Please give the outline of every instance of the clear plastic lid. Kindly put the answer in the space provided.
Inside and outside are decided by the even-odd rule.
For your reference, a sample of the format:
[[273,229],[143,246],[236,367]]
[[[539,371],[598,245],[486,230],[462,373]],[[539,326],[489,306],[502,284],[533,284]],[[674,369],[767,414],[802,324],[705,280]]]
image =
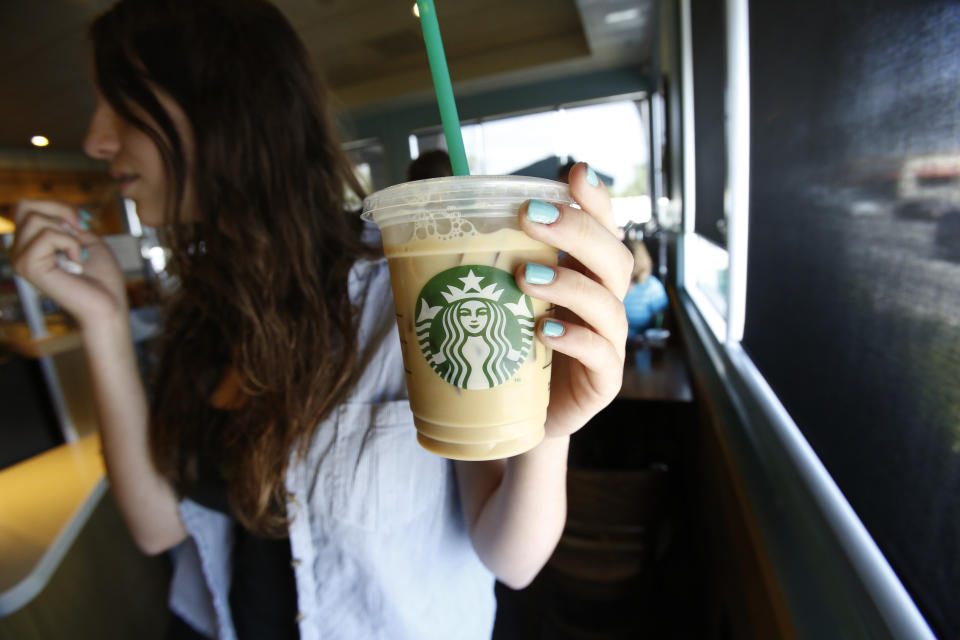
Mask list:
[[504,217],[516,214],[517,206],[525,200],[536,199],[554,203],[571,205],[575,203],[570,194],[568,185],[552,180],[518,176],[456,176],[415,181],[392,186],[374,193],[364,199],[362,218],[376,223],[380,226],[398,221],[417,211],[455,211],[461,214],[474,211],[478,214],[494,217]]

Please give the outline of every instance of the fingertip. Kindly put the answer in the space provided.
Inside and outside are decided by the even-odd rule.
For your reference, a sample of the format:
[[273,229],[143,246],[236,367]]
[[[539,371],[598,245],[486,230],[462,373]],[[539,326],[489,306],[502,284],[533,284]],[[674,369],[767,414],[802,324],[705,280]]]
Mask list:
[[572,169],[570,175],[570,186],[571,194],[583,210],[588,212],[602,223],[608,230],[613,231],[616,227],[613,216],[611,199],[606,185],[597,172],[587,162],[580,162]]
[[585,175],[587,164],[586,162],[578,162],[570,171],[568,175],[568,182],[571,194],[580,206],[583,206],[583,201],[585,197],[589,197],[589,192],[591,189],[586,182]]
[[83,207],[79,207],[77,210],[77,214],[79,219],[79,224],[86,230],[90,229],[89,223],[93,221],[93,215],[87,209]]
[[59,224],[60,228],[65,232],[69,234],[74,237],[79,237],[80,229],[69,220],[61,220]]
[[561,322],[551,318],[543,321],[540,328],[541,335],[551,339],[556,339],[562,337],[566,332],[566,326]]
[[551,203],[535,199],[531,199],[526,202],[525,216],[528,221],[543,225],[549,225],[558,221],[562,212],[559,207]]
[[600,183],[597,174],[591,166],[587,165],[586,168],[585,179],[588,184],[593,187],[598,187]]
[[83,272],[83,268],[74,251],[69,250],[65,252],[58,251],[54,256],[55,263],[58,268],[63,271],[75,275],[81,275]]

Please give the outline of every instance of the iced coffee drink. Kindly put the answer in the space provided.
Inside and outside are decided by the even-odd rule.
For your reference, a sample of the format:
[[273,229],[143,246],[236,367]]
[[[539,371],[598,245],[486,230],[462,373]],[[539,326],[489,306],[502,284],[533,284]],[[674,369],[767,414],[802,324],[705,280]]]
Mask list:
[[390,270],[409,397],[421,445],[437,454],[455,459],[478,460],[508,457],[530,449],[543,438],[550,379],[552,353],[535,337],[535,321],[549,313],[546,303],[527,296],[517,286],[512,273],[525,261],[556,266],[557,250],[527,236],[518,228],[517,213],[521,204],[530,198],[563,203],[572,202],[565,184],[530,178],[477,176],[433,179],[404,184],[371,195],[364,203],[365,215],[379,225]]

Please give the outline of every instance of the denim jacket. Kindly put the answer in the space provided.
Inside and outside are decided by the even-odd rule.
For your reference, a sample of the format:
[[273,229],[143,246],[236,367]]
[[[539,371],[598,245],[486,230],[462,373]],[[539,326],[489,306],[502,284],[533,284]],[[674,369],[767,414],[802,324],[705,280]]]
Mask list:
[[[386,260],[358,262],[351,271],[349,285],[352,302],[361,309],[358,338],[362,375],[346,400],[320,424],[303,459],[292,454],[286,477],[291,548],[298,595],[298,620],[301,640],[488,639],[491,635],[495,611],[492,574],[483,566],[472,547],[460,505],[453,463],[424,451],[417,443],[412,415],[407,402],[400,345],[393,315],[393,301]],[[235,640],[229,601],[233,528],[229,518],[185,498],[179,510],[190,536],[177,550],[170,596],[170,608],[199,631],[222,640]]]

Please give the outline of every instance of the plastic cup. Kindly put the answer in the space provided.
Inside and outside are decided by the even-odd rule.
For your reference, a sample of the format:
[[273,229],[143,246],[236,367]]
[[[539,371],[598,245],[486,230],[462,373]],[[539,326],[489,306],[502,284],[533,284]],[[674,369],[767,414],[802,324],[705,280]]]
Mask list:
[[529,237],[519,228],[518,209],[525,200],[536,199],[556,203],[573,204],[567,185],[543,179],[508,176],[465,176],[424,180],[393,186],[365,198],[363,219],[374,221],[380,229],[390,272],[409,397],[420,444],[433,453],[453,459],[482,460],[510,457],[535,447],[543,438],[553,354],[536,337],[535,321],[549,312],[547,303],[527,296],[517,287],[513,274],[518,266],[526,262],[555,266],[558,250]]

